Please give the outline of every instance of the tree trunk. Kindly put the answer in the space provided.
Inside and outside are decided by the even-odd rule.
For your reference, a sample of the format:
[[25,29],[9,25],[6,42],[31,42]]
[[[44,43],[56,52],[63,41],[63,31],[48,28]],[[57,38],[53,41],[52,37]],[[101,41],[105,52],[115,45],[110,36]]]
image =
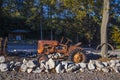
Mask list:
[[0,19],[1,17],[3,14],[2,15],[2,10],[3,0],[0,0]]
[[[103,15],[101,29],[101,45],[105,43],[107,43],[107,27],[109,16],[109,0],[104,0],[103,11]],[[102,57],[106,57],[107,55],[106,54],[108,50],[107,45],[103,45],[101,51],[101,53]]]
[[51,34],[50,32],[51,36],[51,40],[53,40],[53,32],[51,28]]
[[43,19],[42,21],[43,17],[43,7],[44,6],[40,5],[40,38],[42,41],[43,37]]

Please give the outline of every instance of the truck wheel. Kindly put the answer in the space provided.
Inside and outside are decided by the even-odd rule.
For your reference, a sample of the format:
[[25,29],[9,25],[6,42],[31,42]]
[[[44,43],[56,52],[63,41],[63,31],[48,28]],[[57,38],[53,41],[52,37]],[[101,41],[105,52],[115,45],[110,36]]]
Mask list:
[[69,56],[69,60],[75,62],[75,63],[86,62],[86,57],[85,52],[81,51],[83,50],[77,49],[75,49],[71,51]]

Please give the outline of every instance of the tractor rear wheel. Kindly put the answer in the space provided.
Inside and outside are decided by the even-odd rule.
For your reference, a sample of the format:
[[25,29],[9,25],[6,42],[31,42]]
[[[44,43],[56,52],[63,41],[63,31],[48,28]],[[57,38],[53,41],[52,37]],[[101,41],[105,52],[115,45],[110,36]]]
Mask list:
[[69,56],[69,60],[75,62],[75,63],[86,62],[86,57],[85,52],[81,51],[83,50],[77,49],[75,49],[71,51]]

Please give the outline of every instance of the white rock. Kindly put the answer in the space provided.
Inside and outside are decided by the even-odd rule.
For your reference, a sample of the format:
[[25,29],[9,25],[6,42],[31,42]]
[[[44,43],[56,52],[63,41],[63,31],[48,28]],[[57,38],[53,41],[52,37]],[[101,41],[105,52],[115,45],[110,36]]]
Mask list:
[[116,64],[117,63],[110,63],[110,65],[109,63],[110,67],[114,68]]
[[71,67],[75,65],[72,61],[63,61],[61,62],[62,64],[65,68],[66,69]]
[[71,67],[66,70],[68,72],[72,72],[76,71],[80,69],[80,65],[78,64],[75,65]]
[[5,57],[4,56],[0,56],[0,63],[6,62],[5,61]]
[[80,69],[80,65],[78,64],[77,64],[73,67],[73,71],[78,70]]
[[120,63],[120,60],[115,60],[116,63]]
[[15,66],[20,66],[21,64],[21,62],[17,62],[16,61]]
[[75,64],[71,64],[73,63],[67,65],[69,66],[66,68],[70,68],[75,66]]
[[27,69],[27,73],[31,73],[33,69],[29,68],[31,69]]
[[0,71],[3,72],[7,71],[8,69],[8,68],[7,64],[3,63],[1,64],[0,65]]
[[48,74],[49,70],[49,66],[45,66],[45,72],[47,72]]
[[42,72],[42,68],[41,70],[38,66],[33,72],[34,73],[41,73]]
[[110,64],[115,64],[120,62],[120,60],[110,60]]
[[44,62],[43,64],[42,61],[40,64],[40,68],[42,68],[46,66]]
[[78,69],[81,71],[79,72],[84,72],[86,70],[83,68]]
[[14,64],[14,61],[10,61],[10,64]]
[[116,67],[120,66],[120,63],[116,63]]
[[61,67],[62,69],[61,65],[62,67],[61,63],[57,65],[55,69],[57,73],[61,73],[61,69],[62,71]]
[[67,69],[66,68],[66,72],[72,72],[72,67]]
[[104,65],[101,61],[100,61],[95,61],[95,65],[100,68],[106,67]]
[[15,71],[19,71],[20,70],[20,66],[16,66],[11,70]]
[[120,73],[120,66],[117,66],[112,69],[117,73]]
[[46,67],[47,65],[49,69],[51,69],[55,68],[55,61],[54,63],[53,59],[50,58],[46,63]]
[[55,53],[54,55],[54,59],[55,57],[56,59],[60,56],[59,55]]
[[65,67],[63,68],[68,69],[68,66],[69,62],[67,61],[62,61],[61,64]]
[[102,71],[105,72],[110,72],[110,69],[106,68],[102,68]]
[[106,68],[108,66],[108,62],[102,62]]
[[90,70],[94,70],[95,68],[95,66],[94,61],[90,60],[90,62],[88,64],[88,69]]
[[52,58],[52,55],[50,54],[49,53],[48,58]]
[[27,64],[28,61],[25,59],[23,59],[23,64]]
[[80,63],[79,64],[81,68],[86,68],[87,64],[82,62]]
[[62,57],[60,53],[55,53],[59,56],[57,57]]
[[21,71],[24,72],[27,70],[27,66],[24,64],[22,64],[20,68]]
[[26,64],[28,68],[34,68],[36,66],[33,61],[34,60],[29,60]]
[[103,68],[97,67],[97,71],[101,71],[102,69]]

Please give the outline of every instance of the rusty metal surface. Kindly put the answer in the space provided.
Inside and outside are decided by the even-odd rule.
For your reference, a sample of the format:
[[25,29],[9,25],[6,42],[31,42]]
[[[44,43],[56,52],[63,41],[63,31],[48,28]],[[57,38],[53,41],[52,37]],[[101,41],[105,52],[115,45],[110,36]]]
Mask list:
[[74,45],[70,46],[67,45],[69,44],[67,43],[72,42],[69,38],[66,38],[66,42],[64,44],[63,41],[64,40],[63,36],[60,42],[53,40],[39,40],[38,43],[38,50],[37,50],[39,54],[43,54],[41,53],[46,54],[48,54],[56,52],[61,53],[62,53],[66,56],[69,56],[70,51],[74,50],[74,49],[78,48],[82,50],[84,50],[80,47],[81,43],[78,43]]

